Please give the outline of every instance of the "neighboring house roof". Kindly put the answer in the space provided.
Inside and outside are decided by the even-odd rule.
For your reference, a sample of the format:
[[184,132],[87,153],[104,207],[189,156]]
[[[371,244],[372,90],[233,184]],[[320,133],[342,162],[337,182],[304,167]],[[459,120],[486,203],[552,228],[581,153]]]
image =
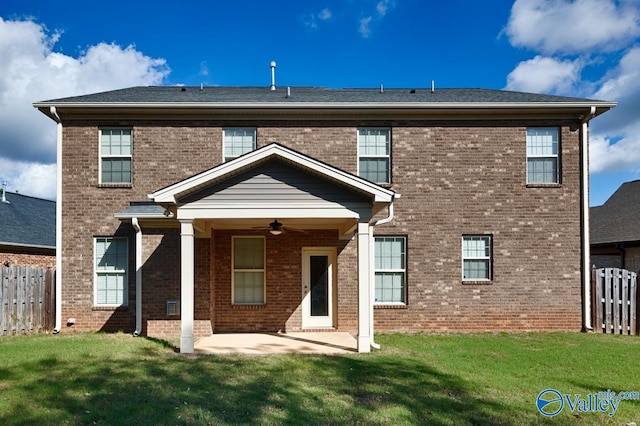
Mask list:
[[55,248],[56,242],[55,230],[56,226],[56,205],[55,201],[32,197],[20,194],[6,192],[7,203],[0,201],[0,245],[11,246],[41,248]]
[[640,241],[640,179],[622,184],[610,198],[601,206],[594,207],[590,208],[590,244],[600,244],[630,242],[636,242]]
[[[323,110],[346,111],[350,109],[384,111],[398,110],[409,111],[435,111],[456,114],[468,110],[481,111],[483,115],[499,112],[521,110],[526,113],[547,114],[551,108],[555,114],[564,113],[572,117],[591,118],[589,108],[594,107],[595,117],[614,107],[617,103],[578,98],[488,89],[465,89],[461,88],[447,89],[374,89],[370,88],[338,89],[319,87],[278,87],[275,91],[265,87],[201,87],[153,86],[148,87],[134,87],[99,93],[64,98],[34,103],[35,107],[56,121],[70,113],[95,114],[108,110],[111,114],[116,109],[148,114],[150,109],[183,111],[222,110],[281,110],[300,114],[301,110]],[[58,110],[51,111],[52,106]]]

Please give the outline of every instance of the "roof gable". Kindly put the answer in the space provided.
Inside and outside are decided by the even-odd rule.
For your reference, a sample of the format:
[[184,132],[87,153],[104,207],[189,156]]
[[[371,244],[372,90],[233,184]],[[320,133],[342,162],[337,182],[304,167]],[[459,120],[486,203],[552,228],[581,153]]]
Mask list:
[[272,143],[235,159],[221,164],[213,168],[159,190],[148,196],[158,204],[176,204],[197,198],[194,194],[200,193],[200,197],[204,196],[202,191],[220,184],[228,179],[275,160],[285,165],[305,172],[325,181],[331,182],[347,190],[369,199],[373,203],[389,203],[400,196],[393,191],[382,187],[364,179],[324,163],[276,143]]

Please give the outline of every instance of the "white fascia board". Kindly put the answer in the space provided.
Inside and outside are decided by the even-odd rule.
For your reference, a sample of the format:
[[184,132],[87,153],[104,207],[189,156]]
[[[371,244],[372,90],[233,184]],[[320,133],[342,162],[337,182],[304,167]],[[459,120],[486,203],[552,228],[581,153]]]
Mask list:
[[207,185],[211,182],[223,177],[238,170],[249,167],[253,164],[269,157],[278,157],[288,160],[305,168],[313,170],[326,177],[337,181],[372,196],[375,202],[391,202],[396,194],[391,190],[386,189],[364,179],[332,167],[278,144],[270,144],[245,155],[219,165],[206,171],[148,195],[152,199],[158,203],[177,203],[178,198]]

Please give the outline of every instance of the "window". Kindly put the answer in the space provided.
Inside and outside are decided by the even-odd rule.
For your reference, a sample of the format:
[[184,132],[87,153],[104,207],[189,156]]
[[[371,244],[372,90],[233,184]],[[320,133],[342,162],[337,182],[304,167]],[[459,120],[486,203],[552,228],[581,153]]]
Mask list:
[[375,237],[374,250],[375,261],[374,265],[375,271],[375,303],[405,303],[406,285],[406,237]]
[[230,128],[228,129],[224,129],[224,154],[223,152],[224,161],[228,161],[256,149],[256,130],[252,128]]
[[463,280],[492,280],[492,249],[491,245],[492,241],[492,237],[487,235],[479,236],[463,236],[462,241],[463,275]]
[[132,130],[127,128],[100,129],[100,153],[101,157],[100,166],[100,183],[132,183]]
[[559,183],[558,150],[558,128],[528,128],[526,134],[527,172],[527,184],[550,183]]
[[127,279],[128,251],[128,240],[125,238],[117,238],[105,237],[105,238],[95,238],[95,304],[115,306],[127,304]]
[[263,304],[265,301],[265,287],[264,283],[265,271],[264,267],[265,263],[265,241],[264,237],[233,237],[233,269],[232,273],[233,277],[233,304]]
[[390,183],[390,156],[391,134],[390,129],[384,128],[364,128],[358,130],[358,173],[360,177],[376,183]]

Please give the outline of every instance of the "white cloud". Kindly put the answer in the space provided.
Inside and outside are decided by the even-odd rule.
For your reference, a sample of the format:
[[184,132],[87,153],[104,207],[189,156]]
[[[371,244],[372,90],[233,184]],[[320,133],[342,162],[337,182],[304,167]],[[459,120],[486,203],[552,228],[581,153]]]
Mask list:
[[317,15],[318,19],[319,19],[324,21],[329,19],[333,16],[332,15],[331,11],[327,8],[325,8]]
[[318,20],[323,21],[329,21],[332,17],[332,13],[329,8],[325,8],[318,13],[309,14],[302,17],[305,26],[312,29],[316,29],[318,26]]
[[[640,138],[637,133],[626,136],[615,143],[607,136],[593,133],[590,137],[590,145],[589,152],[591,173],[622,172],[636,172],[640,171]],[[636,125],[637,131],[640,131],[640,126]]]
[[11,192],[18,192],[32,196],[49,199],[55,199],[56,191],[56,164],[43,164],[39,163],[10,160],[0,157],[0,170],[2,170],[2,179],[8,182],[7,190]]
[[571,92],[579,81],[582,64],[581,60],[561,60],[556,58],[537,56],[535,58],[519,63],[516,67],[507,77],[507,84],[506,89],[510,90],[539,93],[546,93],[565,94]]
[[0,160],[3,166],[0,170],[0,178],[10,181],[10,185],[23,193],[51,198],[55,197],[55,187],[50,184],[55,181],[55,124],[32,107],[32,102],[132,86],[161,84],[168,74],[169,70],[164,59],[151,58],[136,50],[135,46],[122,47],[115,44],[100,43],[89,47],[75,57],[52,51],[62,35],[57,32],[51,33],[44,26],[31,21],[4,20],[0,17],[0,99]]
[[363,38],[367,38],[370,36],[371,32],[370,25],[372,19],[372,15],[364,18],[360,19],[359,24],[359,32]]
[[376,9],[377,13],[380,17],[384,17],[387,13],[390,10],[395,7],[395,1],[393,0],[380,0],[377,4]]
[[374,14],[367,16],[363,18],[359,19],[359,27],[358,31],[363,38],[368,38],[371,36],[372,30],[371,28],[374,23],[379,23],[391,10],[395,8],[396,4],[396,0],[379,0],[376,5],[376,9]]
[[505,32],[514,46],[530,48],[547,54],[583,52],[587,50],[608,51],[616,50],[626,45],[640,34],[640,14],[637,7],[637,0],[618,1],[606,0],[517,0],[512,7],[511,14]]
[[611,111],[596,119],[592,125],[592,130],[590,154],[592,173],[607,172],[636,172],[640,170],[640,47],[634,47],[625,53],[618,65],[609,71],[600,82],[600,88],[592,97],[598,99],[618,101],[618,106]]

